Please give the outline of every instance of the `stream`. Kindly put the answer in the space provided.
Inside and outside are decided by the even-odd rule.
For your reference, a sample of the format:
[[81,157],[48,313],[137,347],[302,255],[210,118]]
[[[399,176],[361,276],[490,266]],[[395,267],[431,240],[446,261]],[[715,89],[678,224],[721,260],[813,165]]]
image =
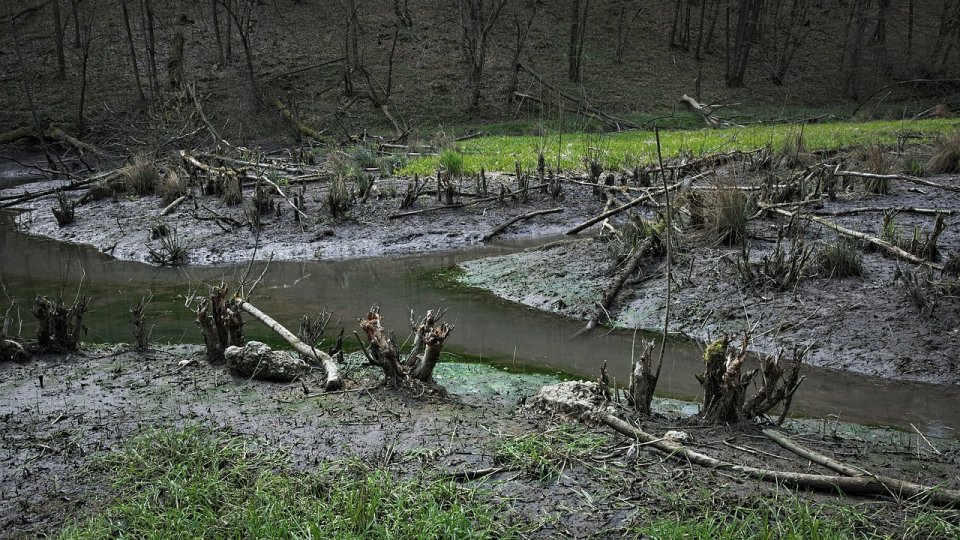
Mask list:
[[[583,337],[571,338],[585,323],[501,300],[486,292],[451,286],[436,273],[469,259],[508,253],[551,239],[522,243],[503,243],[450,253],[340,261],[272,262],[251,302],[294,331],[301,316],[327,308],[346,328],[345,340],[356,327],[355,319],[365,314],[372,304],[380,304],[386,326],[393,329],[401,342],[407,333],[410,308],[421,314],[429,308],[449,307],[445,320],[456,327],[447,345],[452,354],[513,369],[544,370],[593,379],[599,375],[599,367],[606,359],[611,376],[622,384],[627,380],[633,332],[598,330]],[[0,214],[0,274],[8,296],[18,303],[25,336],[32,334],[29,309],[36,294],[74,298],[79,290],[93,299],[86,321],[89,331],[85,341],[111,343],[132,341],[128,310],[142,295],[153,294],[147,313],[154,325],[152,342],[202,342],[191,311],[185,305],[192,295],[205,295],[209,283],[237,284],[246,266],[164,268],[110,258],[92,248],[23,235],[15,231],[15,213],[4,212]],[[803,370],[806,379],[795,398],[791,414],[874,425],[891,426],[913,432],[913,426],[929,436],[956,437],[960,422],[960,388],[919,383],[888,381],[855,374],[807,367]],[[702,372],[701,344],[670,341],[657,395],[688,400],[696,398],[700,388],[693,374]],[[276,337],[258,323],[248,320],[245,329],[248,338],[277,343]],[[249,282],[259,276],[265,263],[253,265]],[[10,302],[2,296],[4,307]]]

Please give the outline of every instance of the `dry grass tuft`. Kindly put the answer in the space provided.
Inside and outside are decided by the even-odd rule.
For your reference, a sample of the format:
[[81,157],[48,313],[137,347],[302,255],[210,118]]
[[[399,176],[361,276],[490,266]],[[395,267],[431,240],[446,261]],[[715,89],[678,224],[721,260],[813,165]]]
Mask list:
[[748,219],[756,211],[756,204],[752,197],[732,183],[720,181],[713,185],[714,189],[706,190],[701,195],[697,210],[697,220],[700,224],[700,238],[707,242],[731,246],[743,243],[747,236]]
[[121,170],[121,184],[124,189],[118,191],[130,190],[140,197],[154,193],[160,183],[160,174],[154,162],[142,155],[136,155],[130,163]]
[[168,205],[180,197],[188,194],[189,190],[188,181],[188,177],[185,172],[172,169],[163,180],[160,189],[161,198],[164,206]]
[[947,174],[960,173],[960,131],[958,131],[948,138],[944,138],[937,142],[937,150],[928,161],[925,168],[926,172],[930,174]]

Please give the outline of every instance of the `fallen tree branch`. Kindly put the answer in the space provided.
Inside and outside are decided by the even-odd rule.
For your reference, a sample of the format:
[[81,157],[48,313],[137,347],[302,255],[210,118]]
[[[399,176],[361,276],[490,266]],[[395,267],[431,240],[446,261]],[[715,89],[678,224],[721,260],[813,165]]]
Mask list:
[[172,202],[161,211],[160,216],[165,216],[173,212],[176,208],[190,197],[189,195],[183,195]]
[[481,242],[486,242],[501,233],[510,226],[518,222],[528,220],[538,216],[562,212],[565,210],[561,207],[551,209],[535,211],[515,217],[508,221],[493,229],[481,238]]
[[770,429],[763,429],[762,433],[782,447],[804,458],[834,471],[850,477],[868,476],[877,477],[866,471],[849,466],[822,454],[818,453],[794,443],[788,436],[776,430]]
[[737,472],[759,480],[819,491],[861,495],[908,497],[926,500],[934,504],[951,507],[960,505],[960,490],[949,489],[936,486],[924,486],[890,478],[863,476],[853,477],[812,474],[766,469],[725,462],[693,450],[669,440],[656,437],[643,431],[620,418],[608,413],[601,413],[598,418],[605,424],[616,431],[647,446],[666,454],[672,459],[716,470]]
[[769,207],[761,203],[760,207],[782,215],[789,218],[799,218],[818,223],[831,229],[842,235],[866,241],[873,245],[878,247],[898,258],[920,265],[924,265],[939,271],[943,271],[943,265],[928,261],[914,255],[892,244],[881,239],[861,232],[848,229],[819,216],[810,214],[803,214],[799,212],[791,212],[778,208]]
[[591,330],[596,327],[601,317],[607,313],[617,295],[629,277],[635,273],[643,257],[653,248],[654,236],[649,236],[636,248],[635,252],[625,266],[623,270],[603,294],[598,309],[595,313],[588,321],[585,327],[580,333]]
[[584,102],[584,100],[566,93],[544,81],[542,77],[520,61],[516,66],[527,73],[532,77],[540,84],[560,96],[576,104],[578,110],[585,111],[597,116],[605,122],[620,130],[624,128],[639,129],[639,125],[631,121],[614,117]]
[[832,173],[835,176],[843,176],[882,180],[901,180],[916,184],[953,192],[960,192],[960,188],[936,183],[931,181],[908,175],[890,174],[878,174],[853,171],[846,171],[838,170]]
[[721,119],[714,115],[711,107],[700,103],[695,99],[684,93],[680,100],[683,103],[692,111],[700,114],[706,124],[711,127],[743,127],[736,123]]
[[275,105],[282,117],[286,120],[300,133],[318,141],[324,140],[322,134],[314,129],[307,126],[298,120],[287,107],[283,102],[278,99],[275,101]]
[[0,204],[0,208],[5,208],[14,206],[21,203],[51,195],[61,192],[78,190],[86,187],[93,183],[102,180],[107,180],[120,173],[116,170],[97,175],[83,180],[75,181],[59,187],[46,189],[19,195],[12,195],[0,197],[0,201],[5,201]]
[[863,213],[884,213],[888,212],[897,213],[912,213],[924,215],[955,215],[960,213],[960,210],[952,209],[935,209],[908,207],[858,207],[831,211],[822,211],[812,212],[816,215],[827,216],[840,216],[853,215]]
[[[652,190],[618,207],[602,213],[571,229],[564,234],[569,235],[574,235],[587,228],[610,217],[642,203],[648,199],[652,201],[654,196],[661,195],[667,191],[661,188],[660,189]],[[669,190],[673,190],[682,186],[684,182],[679,182],[668,187]]]
[[322,365],[326,373],[325,390],[329,391],[338,390],[343,387],[343,382],[340,378],[338,369],[332,357],[324,352],[308,345],[300,340],[292,333],[279,323],[248,302],[240,299],[238,303],[242,310],[246,312],[272,330],[291,345],[297,352],[315,360]]

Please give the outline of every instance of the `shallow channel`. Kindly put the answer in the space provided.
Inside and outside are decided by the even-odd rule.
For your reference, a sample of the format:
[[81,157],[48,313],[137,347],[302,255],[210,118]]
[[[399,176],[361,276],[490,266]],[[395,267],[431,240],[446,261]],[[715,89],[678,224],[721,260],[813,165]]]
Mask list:
[[[511,368],[555,371],[594,379],[605,359],[612,377],[625,382],[633,337],[632,332],[601,330],[573,339],[583,322],[531,309],[484,292],[446,285],[435,274],[468,259],[513,252],[526,246],[506,243],[452,253],[339,261],[272,262],[257,290],[252,302],[290,328],[297,328],[299,317],[326,308],[343,321],[349,337],[357,319],[374,304],[380,304],[386,322],[402,341],[407,331],[410,308],[420,313],[430,308],[449,307],[445,320],[456,325],[449,342],[450,351]],[[154,322],[153,341],[201,342],[191,311],[185,305],[192,294],[204,294],[210,282],[237,283],[245,266],[162,268],[136,262],[118,261],[91,248],[15,233],[15,215],[0,212],[0,275],[8,293],[20,306],[25,335],[29,334],[29,308],[35,294],[75,296],[82,282],[82,293],[93,297],[86,340],[94,342],[128,342],[133,338],[128,323],[130,305],[149,292],[154,297],[148,311]],[[894,426],[911,432],[915,426],[929,436],[957,437],[960,426],[960,388],[907,382],[893,382],[842,372],[805,368],[806,380],[795,398],[793,414],[830,418],[850,422]],[[697,343],[670,342],[658,395],[692,400],[700,389],[693,375],[702,371],[701,348]],[[276,343],[276,339],[252,320],[246,325],[247,337]],[[258,276],[264,265],[257,262],[250,274]]]

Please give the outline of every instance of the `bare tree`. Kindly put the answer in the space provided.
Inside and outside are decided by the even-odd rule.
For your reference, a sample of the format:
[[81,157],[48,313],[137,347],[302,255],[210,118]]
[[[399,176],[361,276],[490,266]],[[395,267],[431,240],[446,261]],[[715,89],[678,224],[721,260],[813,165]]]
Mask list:
[[259,87],[254,68],[252,45],[252,35],[255,25],[253,13],[258,0],[216,0],[224,7],[238,34],[244,53],[247,70],[248,82],[250,86],[251,94],[255,106],[259,107],[260,101]]
[[568,79],[572,82],[580,82],[582,71],[581,67],[583,47],[586,31],[586,24],[590,0],[571,0],[570,15],[570,26],[568,56]]
[[507,0],[454,0],[459,11],[460,41],[460,47],[467,73],[467,81],[470,91],[469,111],[476,111],[479,105],[488,40],[490,33],[494,27]]
[[344,49],[346,60],[344,64],[344,95],[349,96],[354,95],[353,76],[360,73],[362,64],[359,46],[359,35],[361,30],[359,20],[359,14],[358,7],[355,0],[345,0],[340,4],[344,11],[347,32],[344,35]]
[[10,37],[13,47],[16,52],[21,73],[23,90],[31,113],[35,131],[38,140],[43,140],[43,129],[40,123],[36,108],[33,99],[32,88],[30,79],[20,43],[17,28],[18,25],[16,19],[11,10],[11,5],[9,2],[5,4],[8,18],[10,22]]
[[217,0],[211,0],[211,8],[213,25],[217,44],[218,62],[220,66],[225,65],[224,47],[220,27],[219,16],[217,8]]
[[127,4],[129,0],[121,0],[122,16],[127,36],[128,48],[131,61],[134,78],[139,96],[141,102],[146,101],[142,86],[137,59],[136,50],[134,45],[133,34],[130,22]]
[[[615,55],[615,63],[622,63],[626,44],[630,36],[630,29],[633,24],[639,17],[643,11],[643,4],[638,2],[635,10],[627,8],[634,2],[629,0],[621,4],[617,21],[617,37]],[[632,11],[632,16],[627,15]]]
[[933,67],[934,71],[940,71],[947,63],[950,57],[952,50],[960,45],[960,23],[957,19],[960,15],[960,0],[943,0],[943,4],[937,36],[931,56],[934,62]]
[[841,62],[843,68],[845,93],[852,99],[858,99],[860,90],[860,76],[862,61],[862,55],[868,19],[866,15],[872,0],[853,0],[850,10],[850,14],[846,24],[844,45],[842,49]]
[[84,113],[85,109],[85,102],[88,79],[88,74],[89,58],[92,44],[96,36],[94,31],[97,20],[97,0],[87,0],[84,5],[82,12],[84,16],[82,22],[81,59],[81,72],[77,114],[77,127],[78,135],[82,135],[85,127]]
[[158,76],[155,48],[155,27],[154,14],[152,4],[152,0],[142,0],[143,15],[145,18],[145,29],[146,49],[149,65],[151,84],[155,93],[159,91],[160,86]]
[[772,37],[770,41],[774,62],[771,80],[777,85],[783,84],[786,75],[791,66],[796,54],[809,34],[812,28],[809,18],[810,9],[812,4],[811,0],[792,0],[789,12],[781,10],[782,5],[781,0],[775,0],[771,12],[771,19]]
[[79,49],[81,46],[81,34],[80,25],[79,4],[79,0],[70,0],[71,2],[72,12],[74,24],[74,48]]
[[54,29],[55,49],[57,57],[58,69],[58,76],[61,81],[65,79],[64,41],[64,32],[62,22],[60,6],[60,0],[52,0],[52,7],[54,23]]
[[413,28],[413,19],[410,13],[408,5],[408,0],[394,0],[394,11],[401,26],[405,28]]
[[744,85],[745,72],[748,65],[751,49],[759,36],[760,22],[764,0],[738,0],[738,10],[737,25],[733,38],[732,50],[730,46],[729,23],[729,9],[727,13],[727,56],[726,83],[728,87],[738,87]]
[[515,97],[515,93],[518,89],[518,79],[520,68],[520,59],[532,26],[537,14],[539,2],[534,1],[527,1],[521,11],[515,12],[513,17],[513,21],[515,29],[515,38],[511,68],[511,78],[508,85],[507,96],[508,101],[513,102]]

